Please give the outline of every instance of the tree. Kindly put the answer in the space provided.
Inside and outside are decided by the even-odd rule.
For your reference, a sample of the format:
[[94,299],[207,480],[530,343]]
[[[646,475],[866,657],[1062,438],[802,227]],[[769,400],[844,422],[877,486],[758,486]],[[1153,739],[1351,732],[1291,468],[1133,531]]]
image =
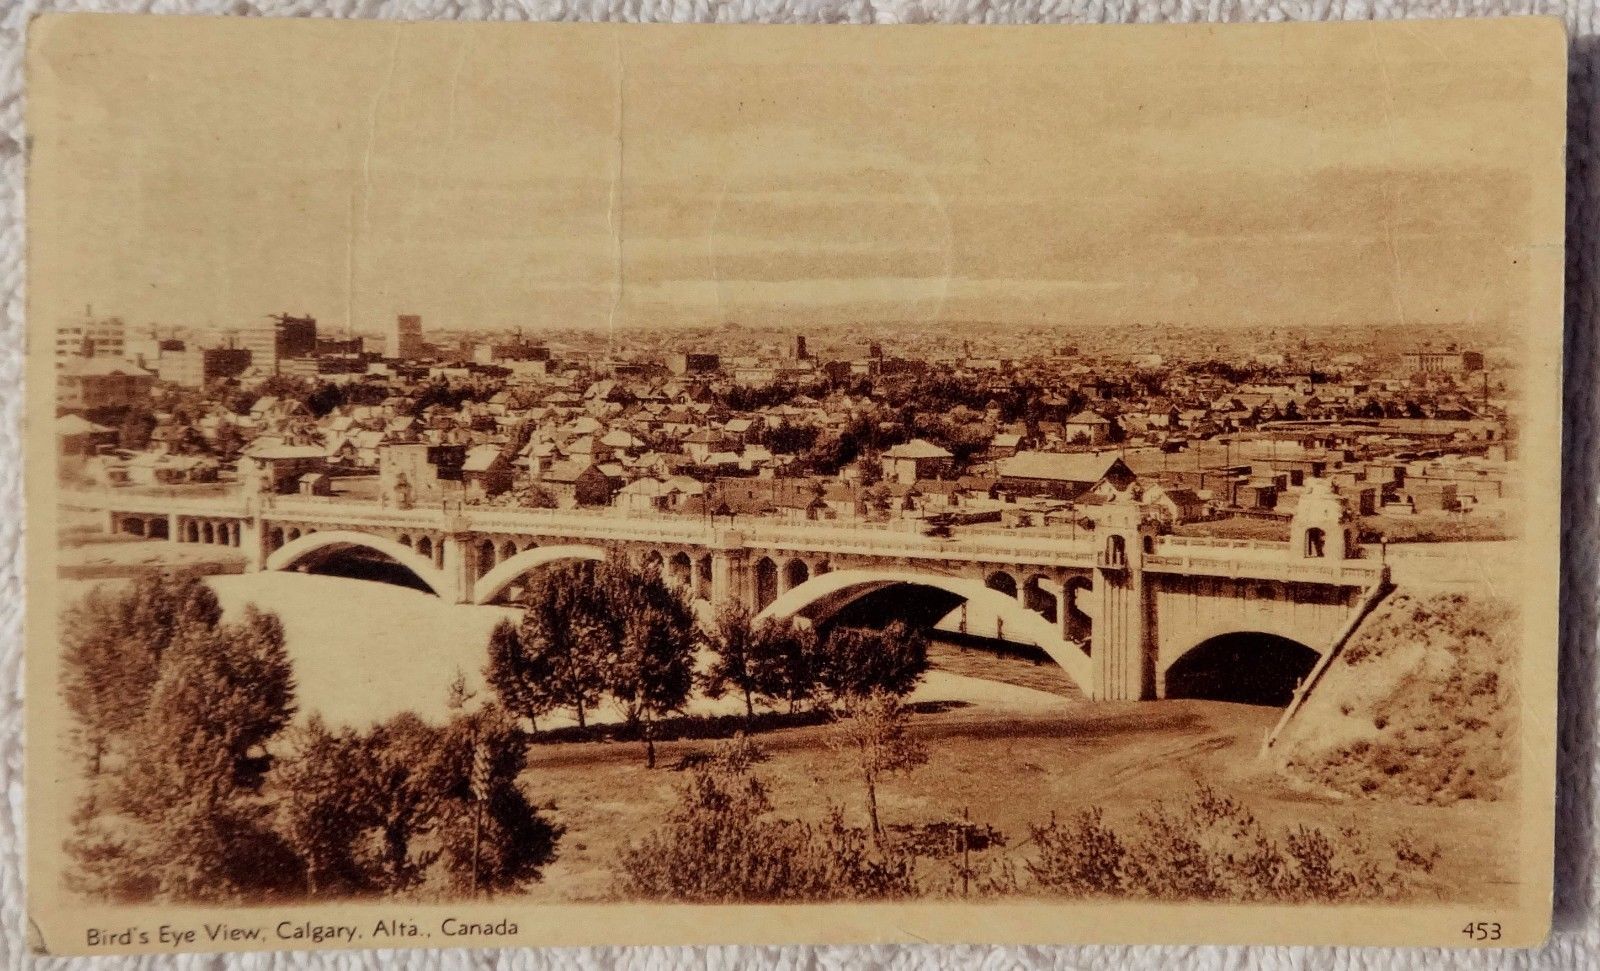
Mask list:
[[836,745],[853,753],[865,788],[870,826],[874,839],[881,843],[882,836],[877,795],[879,781],[887,774],[910,772],[927,761],[926,749],[908,733],[908,713],[896,695],[884,690],[874,690],[855,705],[849,716],[838,723]]
[[369,875],[386,893],[402,892],[417,883],[439,853],[435,850],[417,851],[416,840],[433,829],[436,808],[444,796],[432,782],[439,753],[438,730],[426,725],[414,713],[406,712],[371,730],[366,748],[370,761],[366,763],[362,784],[376,810],[375,837],[370,852],[373,858],[368,865]]
[[717,698],[730,688],[741,692],[745,703],[747,719],[754,718],[754,696],[765,693],[765,685],[760,678],[757,651],[758,634],[752,622],[750,613],[737,603],[722,609],[705,639],[715,658],[704,677],[704,690],[709,697]]
[[295,712],[294,683],[279,618],[249,605],[240,623],[220,624],[208,631],[184,632],[162,657],[161,673],[135,735],[124,784],[135,806],[161,807],[169,788],[208,787],[220,795],[234,789],[257,790],[270,760],[263,746],[289,722]]
[[291,754],[274,776],[284,792],[278,829],[303,864],[308,895],[358,893],[372,885],[358,857],[363,834],[377,825],[378,815],[367,783],[371,774],[370,755],[366,740],[350,729],[331,732],[317,715],[294,734]]
[[238,428],[232,422],[224,421],[219,424],[211,445],[211,449],[218,458],[226,462],[234,462],[246,443]]
[[601,565],[589,560],[552,565],[535,575],[524,598],[525,615],[515,629],[503,621],[491,634],[486,679],[508,711],[531,720],[555,708],[572,708],[580,728],[586,725],[586,712],[598,704],[606,688],[618,638],[618,614],[601,589]]
[[542,875],[542,868],[554,859],[562,828],[548,821],[531,805],[515,781],[526,765],[527,738],[504,709],[490,704],[469,713],[457,714],[439,735],[437,760],[432,765],[427,784],[440,796],[434,831],[439,835],[444,865],[454,887],[476,897],[479,892],[513,889]]
[[610,667],[609,692],[624,706],[629,722],[639,726],[645,739],[647,767],[655,768],[654,726],[657,720],[684,707],[693,686],[697,631],[693,611],[686,599],[666,584],[657,571],[649,571],[642,576],[609,563],[601,572],[608,575],[602,589],[615,605],[622,621],[618,649]]
[[162,657],[178,637],[211,631],[221,621],[221,607],[213,591],[195,574],[143,576],[123,593],[109,593],[97,588],[63,614],[61,632],[63,667],[62,697],[75,722],[74,734],[87,761],[90,775],[100,773],[105,756],[113,751],[142,717],[159,674]]
[[917,685],[928,668],[927,640],[920,632],[896,620],[880,632],[853,628],[837,628],[827,638],[820,653],[818,681],[836,701],[848,709],[857,700],[879,691],[902,697]]
[[753,655],[756,679],[763,697],[772,701],[785,701],[791,714],[797,711],[800,702],[814,698],[822,665],[821,642],[814,627],[770,618],[756,627]]
[[251,607],[238,624],[182,625],[160,656],[159,673],[139,720],[127,734],[128,758],[109,797],[89,808],[109,811],[124,818],[121,827],[107,827],[73,847],[87,866],[124,870],[123,882],[136,879],[149,895],[168,900],[258,900],[304,886],[299,860],[271,827],[271,807],[259,794],[262,777],[270,762],[265,746],[292,718],[294,686],[278,620]]

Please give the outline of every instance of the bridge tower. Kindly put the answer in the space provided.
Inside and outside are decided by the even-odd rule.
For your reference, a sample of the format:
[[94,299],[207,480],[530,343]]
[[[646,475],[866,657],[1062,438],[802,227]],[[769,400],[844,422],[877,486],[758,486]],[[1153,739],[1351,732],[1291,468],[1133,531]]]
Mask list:
[[1155,667],[1153,612],[1143,569],[1144,557],[1153,550],[1157,525],[1130,489],[1093,511],[1097,549],[1092,591],[1095,607],[1091,638],[1091,680],[1087,688],[1090,697],[1099,700],[1142,700],[1154,697]]
[[1340,560],[1356,558],[1359,554],[1357,534],[1345,502],[1333,489],[1329,480],[1310,477],[1306,482],[1291,522],[1290,558],[1322,558]]

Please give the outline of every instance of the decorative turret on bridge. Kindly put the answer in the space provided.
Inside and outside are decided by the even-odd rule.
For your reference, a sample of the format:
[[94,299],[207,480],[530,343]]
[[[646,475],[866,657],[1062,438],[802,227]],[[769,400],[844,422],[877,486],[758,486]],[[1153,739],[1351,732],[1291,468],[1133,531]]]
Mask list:
[[1290,537],[1291,554],[1300,558],[1337,560],[1356,559],[1360,556],[1358,540],[1347,505],[1325,478],[1307,479],[1291,522]]

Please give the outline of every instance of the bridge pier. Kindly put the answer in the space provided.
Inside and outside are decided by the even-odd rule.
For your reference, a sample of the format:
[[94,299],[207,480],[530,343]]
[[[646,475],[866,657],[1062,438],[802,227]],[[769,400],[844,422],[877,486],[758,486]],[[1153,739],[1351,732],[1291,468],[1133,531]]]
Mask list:
[[268,547],[268,529],[260,518],[254,517],[239,521],[236,525],[238,544],[245,554],[247,572],[258,572],[265,569],[267,558],[271,551]]
[[[714,550],[711,555],[710,602],[717,607],[738,603],[750,609],[753,597],[749,592],[748,557],[742,546],[729,546],[722,549]],[[731,537],[729,543],[742,543],[742,538]]]
[[459,604],[473,603],[476,580],[476,543],[470,534],[453,534],[441,538],[439,545],[442,552],[438,561],[452,602]]

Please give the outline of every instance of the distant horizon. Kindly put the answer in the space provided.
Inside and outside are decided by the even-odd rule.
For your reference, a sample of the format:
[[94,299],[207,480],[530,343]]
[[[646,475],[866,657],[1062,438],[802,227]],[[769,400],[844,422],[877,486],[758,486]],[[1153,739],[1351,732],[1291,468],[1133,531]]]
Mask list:
[[[57,106],[49,137],[83,178],[31,216],[55,230],[29,257],[57,269],[50,288],[32,292],[32,313],[73,316],[90,294],[131,321],[169,326],[233,328],[286,304],[311,307],[328,331],[379,332],[396,312],[418,313],[437,330],[690,328],[733,321],[787,328],[881,320],[912,326],[1128,326],[1144,320],[1217,330],[1367,320],[1412,328],[1443,320],[1523,327],[1528,213],[1521,64],[1478,56],[1469,71],[1454,56],[1455,35],[1350,30],[1336,43],[1300,46],[1289,32],[1267,45],[1253,29],[1171,36],[1159,49],[1100,46],[1069,30],[1000,35],[955,55],[936,32],[842,32],[821,46],[804,27],[764,33],[760,71],[738,32],[704,31],[687,44],[668,32],[596,29],[550,45],[535,31],[345,31],[306,21],[261,44],[245,21],[217,27],[231,42],[194,46],[185,33],[130,18],[111,23]],[[1386,60],[1409,65],[1404,73],[1373,69]]]
[[[755,323],[740,322],[664,324],[639,322],[615,325],[613,333],[650,333],[673,337],[695,332],[739,331],[796,334],[859,330],[898,329],[901,334],[936,335],[950,339],[975,339],[983,336],[980,330],[964,335],[956,329],[986,328],[1020,332],[1046,331],[1104,337],[1109,325],[1084,322],[1042,324],[1032,321],[992,319],[917,324],[912,330],[902,321],[886,318],[821,322],[786,321]],[[1492,332],[1502,327],[1490,322],[1441,321],[1436,323],[1366,322],[1311,322],[1253,323],[1229,327],[1193,322],[1159,322],[1131,321],[1114,325],[1116,329],[1197,332],[1229,337],[1271,331],[1302,333],[1331,333],[1367,330],[1387,331],[1402,330],[1435,334],[1457,330]],[[228,332],[264,322],[281,313],[310,318],[317,322],[319,335],[336,333],[364,337],[384,337],[388,328],[383,324],[352,328],[330,323],[327,318],[309,310],[277,311],[235,324],[188,324],[134,320],[126,313],[96,310],[80,320],[100,321],[117,319],[130,328],[153,327],[163,331],[179,330]],[[421,321],[423,334],[481,334],[505,337],[556,334],[603,335],[605,329],[560,324],[461,325],[431,326],[425,314]],[[863,335],[861,341],[879,339]]]

